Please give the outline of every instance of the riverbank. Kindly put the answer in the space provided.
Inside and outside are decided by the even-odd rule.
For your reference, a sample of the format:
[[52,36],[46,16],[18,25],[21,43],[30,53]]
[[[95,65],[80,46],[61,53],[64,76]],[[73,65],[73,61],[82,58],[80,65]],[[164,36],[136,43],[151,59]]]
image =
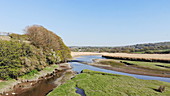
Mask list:
[[39,83],[45,79],[47,79],[51,78],[56,75],[60,75],[58,74],[62,75],[62,73],[67,72],[69,72],[65,70],[70,69],[71,69],[71,68],[70,64],[66,63],[61,63],[63,64],[59,64],[57,65],[55,64],[45,68],[41,71],[33,75],[25,75],[21,77],[17,80],[12,79],[12,80],[5,81],[1,81],[0,84],[0,95],[7,95],[12,96],[16,94],[22,94],[20,93],[27,91],[25,90],[29,90],[29,88],[31,88],[38,85],[36,84]]
[[[138,79],[133,77],[121,75],[107,73],[94,71],[87,70],[83,70],[82,73],[77,75],[72,79],[68,81],[64,84],[55,89],[46,96],[78,96],[80,95],[76,93],[76,87],[83,89],[86,95],[87,96],[112,96],[113,94],[116,96],[126,96],[130,95],[151,96],[169,96],[170,94],[170,83],[154,80],[146,80]],[[157,90],[160,86],[165,86],[165,91],[162,93]]]
[[71,52],[71,56],[74,57],[84,56],[93,55],[102,55],[102,53],[90,52]]
[[160,67],[157,65],[163,65],[163,64],[168,66],[168,64],[166,63],[151,62],[131,61],[109,59],[97,59],[93,60],[95,62],[93,63],[88,63],[88,65],[90,65],[101,68],[111,70],[122,72],[133,74],[144,75],[151,76],[166,77],[170,77],[170,69],[168,68]]

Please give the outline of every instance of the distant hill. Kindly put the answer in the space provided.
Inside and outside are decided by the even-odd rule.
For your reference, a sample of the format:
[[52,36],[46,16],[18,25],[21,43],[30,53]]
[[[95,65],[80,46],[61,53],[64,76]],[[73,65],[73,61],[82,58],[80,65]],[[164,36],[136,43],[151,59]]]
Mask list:
[[82,47],[74,46],[70,47],[71,51],[75,51],[75,52],[79,51],[84,52],[102,52],[117,53],[115,52],[124,53],[145,53],[154,54],[152,53],[163,54],[170,53],[170,42],[161,42],[157,43],[151,43],[139,44],[126,46],[116,47],[89,47],[91,46],[86,47]]

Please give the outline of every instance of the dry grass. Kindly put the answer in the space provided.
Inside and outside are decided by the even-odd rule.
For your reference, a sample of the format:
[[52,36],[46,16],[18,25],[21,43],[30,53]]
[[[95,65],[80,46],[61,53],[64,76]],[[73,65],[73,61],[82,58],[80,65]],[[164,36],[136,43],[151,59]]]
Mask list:
[[169,61],[170,63],[170,54],[135,54],[121,53],[106,53],[102,54],[103,56],[117,58],[123,59],[127,59],[132,60],[130,59],[136,60],[134,59],[139,60],[143,60],[158,61],[167,61],[168,62]]
[[170,54],[136,54],[122,53],[102,53],[88,52],[71,52],[71,54],[74,58],[75,56],[90,55],[100,55],[108,57],[118,58],[122,59],[120,58],[125,59],[132,59],[147,60],[154,60],[158,61],[159,60],[170,61]]
[[71,56],[74,57],[87,55],[102,55],[102,53],[89,52],[71,52]]

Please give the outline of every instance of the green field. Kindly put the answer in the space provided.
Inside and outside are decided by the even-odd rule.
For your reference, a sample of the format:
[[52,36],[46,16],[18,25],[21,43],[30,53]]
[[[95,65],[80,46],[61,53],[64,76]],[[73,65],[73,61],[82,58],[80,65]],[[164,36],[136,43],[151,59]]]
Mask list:
[[[160,81],[152,80],[145,80],[139,79],[132,77],[128,76],[118,75],[107,73],[100,72],[88,70],[83,70],[83,73],[78,75],[74,78],[68,81],[64,84],[55,89],[50,93],[46,96],[81,96],[74,91],[76,91],[75,87],[77,86],[79,88],[84,89],[86,95],[89,96],[170,96],[170,83]],[[165,91],[163,93],[155,91],[157,89],[162,85],[165,85],[166,87]]]
[[[153,69],[157,69],[162,70],[170,71],[170,68],[164,68],[166,67],[170,67],[170,63],[163,63],[153,62],[149,62],[135,61],[123,61],[125,62],[133,64],[140,67],[145,67]],[[156,65],[166,66],[165,67],[161,67]]]

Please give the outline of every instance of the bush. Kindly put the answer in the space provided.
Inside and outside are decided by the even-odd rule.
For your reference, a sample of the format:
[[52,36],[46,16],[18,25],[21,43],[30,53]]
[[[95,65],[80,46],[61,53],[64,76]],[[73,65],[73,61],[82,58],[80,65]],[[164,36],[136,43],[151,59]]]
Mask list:
[[[67,60],[67,59],[71,57],[69,48],[64,44],[61,38],[52,32],[48,30],[42,26],[36,25],[32,25],[34,26],[30,26],[26,27],[25,32],[26,30],[26,35],[28,35],[29,39],[33,45],[39,48],[43,48],[44,51],[49,52],[53,54],[55,50],[55,53],[59,55],[61,61],[63,62]],[[47,58],[49,59],[52,58],[48,56]],[[54,61],[53,59],[52,61]]]
[[0,40],[0,73],[0,79],[5,79],[12,78],[17,79],[17,77],[18,77],[30,72],[30,71],[35,69],[40,70],[45,66],[49,65],[46,62],[46,56],[44,55],[42,50],[38,49],[35,47],[31,45],[25,43],[21,43],[17,41],[4,41]]
[[[20,76],[22,76],[25,74],[31,74],[35,70],[39,71],[41,70],[48,65],[57,63],[64,62],[69,58],[71,57],[69,48],[64,44],[60,37],[56,35],[50,31],[41,26],[33,25],[35,26],[28,27],[26,28],[27,34],[23,35],[13,34],[10,35],[12,39],[13,38],[11,41],[4,41],[0,40],[0,79],[7,79],[12,78],[16,79]],[[30,43],[19,42],[22,40],[29,40],[31,41],[31,45]]]

